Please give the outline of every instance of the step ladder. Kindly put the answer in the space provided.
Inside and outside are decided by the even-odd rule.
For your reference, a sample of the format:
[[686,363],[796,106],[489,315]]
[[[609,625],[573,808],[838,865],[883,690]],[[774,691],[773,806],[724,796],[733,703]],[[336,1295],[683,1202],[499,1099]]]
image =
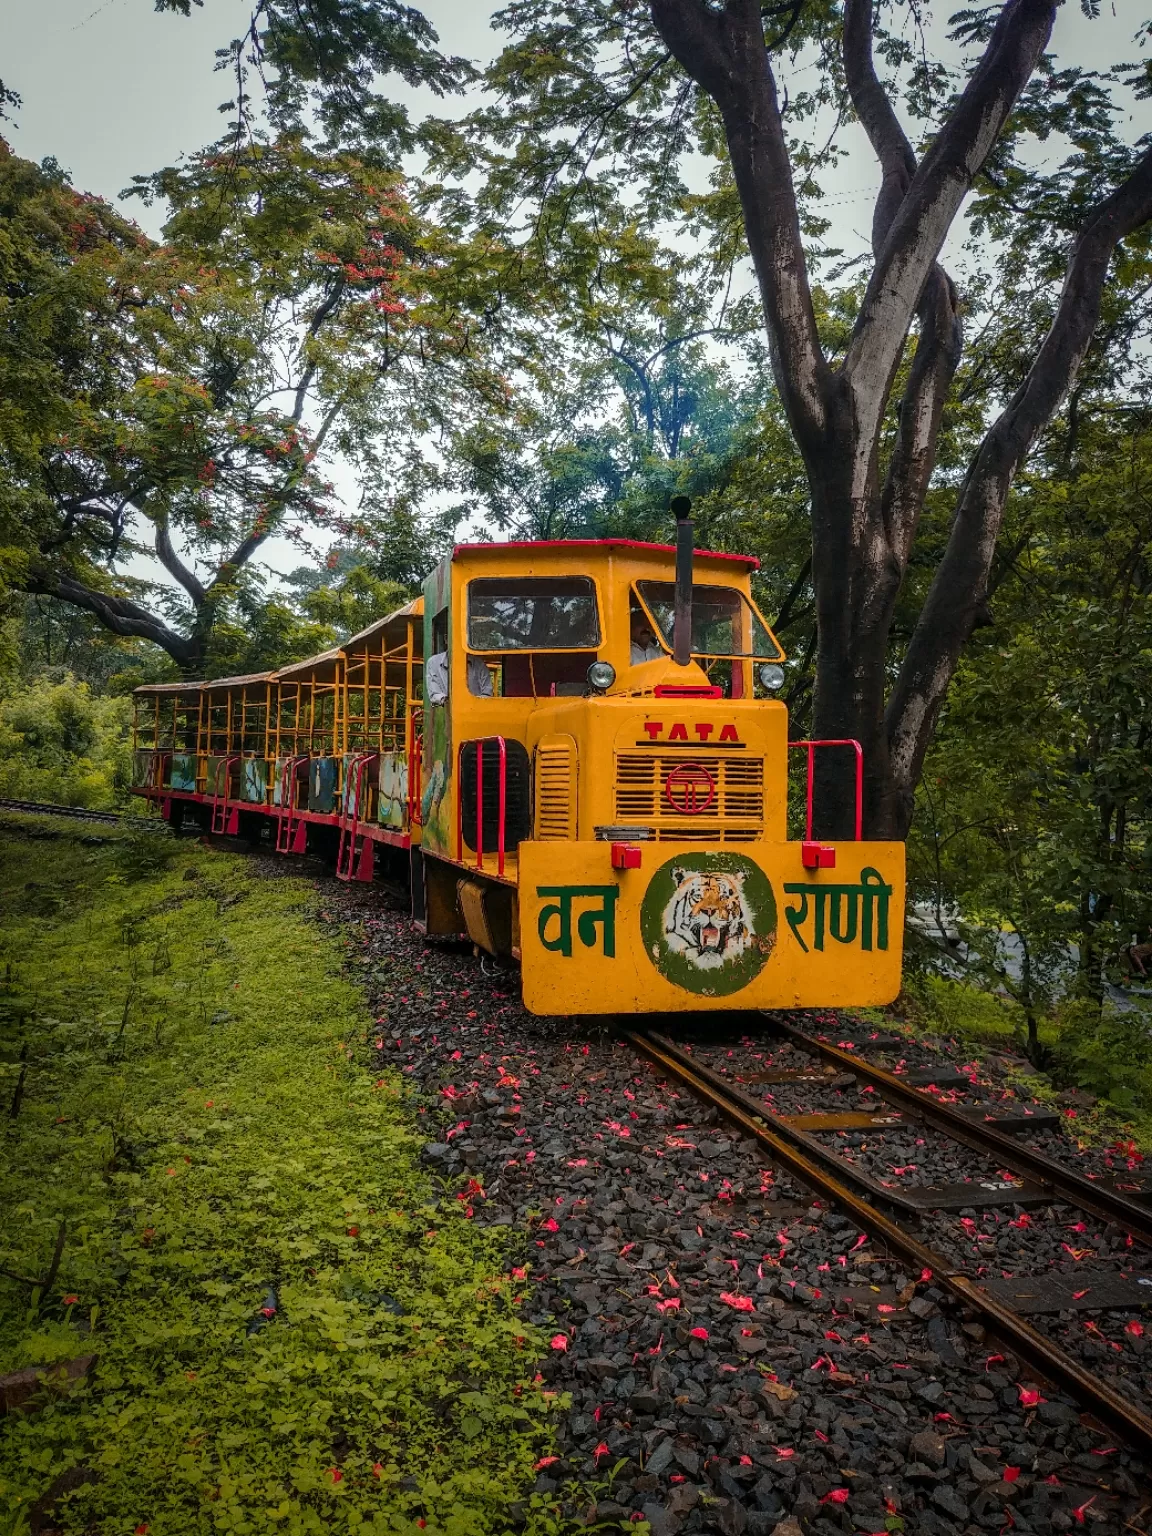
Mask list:
[[308,764],[310,759],[307,753],[288,759],[281,782],[281,803],[278,809],[276,845],[276,851],[285,854],[302,854],[306,852],[307,823],[296,818],[297,785],[300,769]]
[[[230,804],[228,795],[230,774],[234,766],[240,762],[240,755],[236,754],[225,758],[222,762],[217,763],[214,776],[212,810],[210,827],[213,834],[237,835],[238,830],[238,808]],[[224,784],[221,789],[221,778]]]
[[347,772],[351,781],[352,792],[350,809],[349,784],[345,782],[339,822],[340,836],[336,868],[337,878],[344,881],[371,881],[374,873],[374,844],[372,839],[362,834],[360,813],[365,793],[364,781],[366,770],[378,762],[379,752],[356,755],[349,763]]

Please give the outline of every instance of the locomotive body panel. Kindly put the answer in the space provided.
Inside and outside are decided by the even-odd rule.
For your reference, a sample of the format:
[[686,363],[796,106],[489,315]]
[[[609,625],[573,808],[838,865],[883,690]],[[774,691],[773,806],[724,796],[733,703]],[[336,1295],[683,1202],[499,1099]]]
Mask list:
[[835,868],[804,868],[801,844],[760,842],[738,850],[707,848],[698,843],[637,843],[631,867],[623,868],[619,845],[598,841],[565,844],[526,842],[520,848],[520,948],[525,1006],[536,1014],[644,1013],[881,1004],[893,1001],[900,989],[904,891],[904,849],[899,843],[834,843]]

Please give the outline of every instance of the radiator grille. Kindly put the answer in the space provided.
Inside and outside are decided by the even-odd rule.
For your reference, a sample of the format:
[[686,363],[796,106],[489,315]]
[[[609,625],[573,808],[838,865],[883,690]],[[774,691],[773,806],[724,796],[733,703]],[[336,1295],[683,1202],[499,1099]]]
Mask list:
[[[687,756],[641,752],[618,754],[616,761],[615,817],[618,822],[653,825],[659,841],[742,842],[754,841],[762,834],[764,814],[764,766],[762,758],[711,755]],[[715,786],[715,794],[707,808],[695,806],[678,811],[667,795],[668,775],[687,767],[704,769]]]
[[535,839],[542,841],[574,840],[576,833],[577,755],[575,740],[568,734],[556,734],[543,738],[537,747],[535,757]]

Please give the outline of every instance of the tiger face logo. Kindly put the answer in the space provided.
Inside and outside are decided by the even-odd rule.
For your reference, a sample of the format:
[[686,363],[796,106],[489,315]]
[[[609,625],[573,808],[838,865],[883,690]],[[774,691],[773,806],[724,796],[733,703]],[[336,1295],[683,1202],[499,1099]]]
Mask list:
[[669,951],[683,955],[701,969],[716,969],[741,956],[753,941],[751,919],[744,896],[744,875],[740,873],[696,871],[673,868],[674,893],[664,912],[664,935]]

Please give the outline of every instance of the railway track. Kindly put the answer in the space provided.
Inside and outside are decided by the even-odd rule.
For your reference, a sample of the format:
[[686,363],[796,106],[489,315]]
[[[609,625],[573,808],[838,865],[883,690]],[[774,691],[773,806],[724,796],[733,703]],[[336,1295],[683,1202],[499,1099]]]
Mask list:
[[157,819],[126,815],[121,812],[99,811],[78,807],[13,799],[1,798],[0,811],[15,811],[29,814],[48,815],[74,820],[94,823],[119,825],[129,821],[141,829],[168,833],[167,824]]
[[[826,1064],[823,1079],[794,1065],[741,1074],[731,1063],[732,1049],[722,1052],[725,1071],[706,1058],[717,1050],[686,1049],[661,1032],[626,1029],[623,1037],[668,1077],[676,1080],[766,1149],[771,1160],[837,1208],[920,1277],[945,1292],[1046,1382],[1057,1384],[1141,1453],[1152,1456],[1152,1418],[1140,1405],[1119,1392],[1027,1318],[1018,1301],[1043,1303],[1046,1280],[1051,1312],[1061,1300],[1075,1310],[1094,1311],[1090,1296],[1096,1290],[1099,1309],[1142,1305],[1141,1285],[1152,1295],[1152,1278],[1109,1264],[1079,1267],[1074,1281],[1052,1283],[1052,1276],[1016,1277],[1016,1304],[1008,1297],[1011,1285],[988,1286],[959,1255],[959,1242],[934,1246],[912,1227],[952,1211],[1002,1209],[1024,1213],[1026,1207],[1062,1205],[1114,1227],[1127,1245],[1152,1246],[1152,1213],[1127,1194],[1095,1182],[996,1126],[934,1096],[932,1081],[919,1086],[849,1050],[774,1018],[771,1025],[789,1050],[789,1061],[799,1052]],[[882,1182],[828,1143],[856,1129],[883,1136],[898,1126],[906,1136],[909,1126],[936,1129],[956,1144],[995,1163],[996,1177],[940,1187],[902,1188]],[[782,1113],[738,1079],[751,1075],[779,1088],[785,1084],[819,1100],[830,1068],[842,1095],[847,1079],[872,1091],[875,1108],[827,1114],[805,1103],[799,1113]]]

